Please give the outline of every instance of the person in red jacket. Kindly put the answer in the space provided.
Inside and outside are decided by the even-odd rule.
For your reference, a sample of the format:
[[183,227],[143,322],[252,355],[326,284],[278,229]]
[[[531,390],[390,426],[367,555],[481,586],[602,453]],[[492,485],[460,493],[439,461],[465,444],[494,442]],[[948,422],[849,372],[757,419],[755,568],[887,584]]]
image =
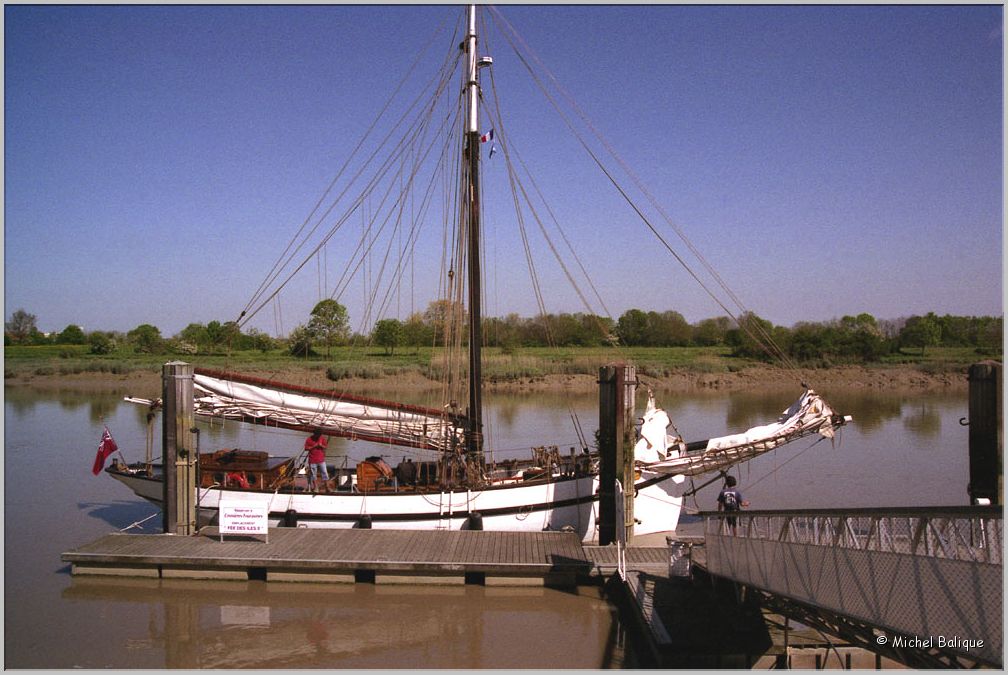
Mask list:
[[307,458],[310,472],[309,488],[317,493],[319,485],[318,475],[321,474],[323,490],[328,493],[328,473],[326,463],[326,452],[328,444],[328,437],[323,435],[321,430],[316,430],[305,442],[304,448],[308,454]]

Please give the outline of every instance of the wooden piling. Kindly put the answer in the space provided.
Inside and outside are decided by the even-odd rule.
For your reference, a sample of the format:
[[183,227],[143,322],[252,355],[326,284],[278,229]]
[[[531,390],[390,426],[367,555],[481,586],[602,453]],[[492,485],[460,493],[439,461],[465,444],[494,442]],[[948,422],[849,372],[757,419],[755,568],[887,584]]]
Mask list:
[[616,508],[614,482],[618,479],[624,488],[624,524],[626,528],[627,543],[632,542],[633,532],[634,472],[633,459],[636,381],[636,371],[634,365],[602,366],[599,373],[599,435],[600,469],[599,545],[607,545],[616,542],[616,518],[619,510]]
[[174,361],[164,364],[162,372],[163,429],[163,469],[164,473],[163,494],[163,531],[167,534],[191,535],[196,533],[196,475],[198,452],[194,439],[193,365],[182,362]]
[[1002,401],[1003,391],[1002,364],[994,361],[984,361],[970,366],[968,375],[969,387],[969,481],[968,490],[971,503],[976,504],[978,499],[989,499],[991,504],[1003,504],[1003,460]]

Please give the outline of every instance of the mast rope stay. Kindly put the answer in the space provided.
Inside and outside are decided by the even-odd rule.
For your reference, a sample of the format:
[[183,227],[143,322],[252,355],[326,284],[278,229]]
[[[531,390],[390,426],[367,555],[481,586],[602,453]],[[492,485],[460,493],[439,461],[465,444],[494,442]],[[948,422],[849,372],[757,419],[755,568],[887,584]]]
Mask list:
[[[291,265],[295,257],[378,155],[392,140],[408,137],[408,128],[404,130],[404,122],[411,113],[422,101],[436,99],[438,94],[432,95],[427,92],[443,90],[444,72],[454,70],[450,63],[459,57],[450,53],[436,75],[390,127],[384,137],[339,194],[335,196],[329,206],[323,210],[322,206],[363,146],[395,100],[433,38],[419,54],[415,61],[357,144],[281,255],[242,311],[238,319],[239,325],[243,325],[258,313],[304,266],[312,257],[346,221],[353,212],[360,207],[366,197],[385,174],[395,154],[384,162],[358,198],[352,202],[346,213],[330,230],[321,243],[314,247],[305,257],[272,292],[267,293],[287,267]],[[315,224],[306,234],[304,229],[317,216]]]
[[[804,385],[804,380],[797,365],[780,348],[766,330],[755,321],[741,319],[751,319],[751,314],[738,297],[682,231],[668,216],[651,194],[590,121],[587,116],[515,30],[495,7],[489,8],[507,29],[504,34],[518,58],[526,68],[533,80],[586,152],[651,232],[682,267],[735,323],[772,357],[776,359]],[[592,149],[536,73],[516,41],[526,50],[547,75],[569,104],[595,136],[628,174],[632,180],[707,270],[726,294],[740,310],[742,317],[736,315],[669,243]]]

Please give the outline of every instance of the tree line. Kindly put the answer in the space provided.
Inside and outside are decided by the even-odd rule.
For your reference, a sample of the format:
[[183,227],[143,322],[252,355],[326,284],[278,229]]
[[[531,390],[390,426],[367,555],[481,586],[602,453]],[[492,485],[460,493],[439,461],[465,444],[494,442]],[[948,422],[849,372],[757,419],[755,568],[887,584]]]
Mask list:
[[[677,311],[660,312],[629,309],[617,319],[582,313],[561,313],[527,318],[514,314],[484,319],[483,332],[486,345],[506,350],[527,347],[600,347],[621,345],[631,347],[726,347],[735,356],[773,361],[783,355],[800,362],[867,363],[904,350],[919,350],[922,355],[931,347],[973,348],[980,355],[1001,355],[1004,317],[943,315],[932,313],[882,321],[867,313],[821,322],[800,322],[790,327],[778,326],[750,312],[739,317],[737,323],[726,316],[705,319],[691,324]],[[89,346],[90,353],[167,353],[188,355],[257,350],[266,352],[282,348],[297,356],[330,355],[332,347],[349,344],[373,344],[394,355],[396,349],[439,346],[453,327],[464,335],[464,313],[459,305],[444,300],[432,302],[425,311],[403,320],[386,318],[377,321],[368,335],[352,333],[346,308],[334,300],[323,300],[314,307],[305,323],[295,327],[287,337],[275,338],[255,328],[243,331],[235,321],[192,323],[171,337],[164,337],[156,326],[144,323],[125,333],[113,331],[86,331],[72,324],[58,333],[44,334],[38,331],[36,317],[20,308],[5,322],[5,345],[61,344]]]

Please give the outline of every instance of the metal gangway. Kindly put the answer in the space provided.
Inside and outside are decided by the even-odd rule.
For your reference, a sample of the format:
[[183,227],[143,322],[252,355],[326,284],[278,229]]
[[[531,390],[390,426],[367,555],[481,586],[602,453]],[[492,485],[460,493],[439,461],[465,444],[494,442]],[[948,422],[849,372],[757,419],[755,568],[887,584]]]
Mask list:
[[726,513],[704,512],[706,569],[711,573],[762,593],[766,599],[803,617],[799,620],[916,667],[956,667],[982,665],[1003,667],[1003,515],[1000,506],[961,507],[750,511]]

